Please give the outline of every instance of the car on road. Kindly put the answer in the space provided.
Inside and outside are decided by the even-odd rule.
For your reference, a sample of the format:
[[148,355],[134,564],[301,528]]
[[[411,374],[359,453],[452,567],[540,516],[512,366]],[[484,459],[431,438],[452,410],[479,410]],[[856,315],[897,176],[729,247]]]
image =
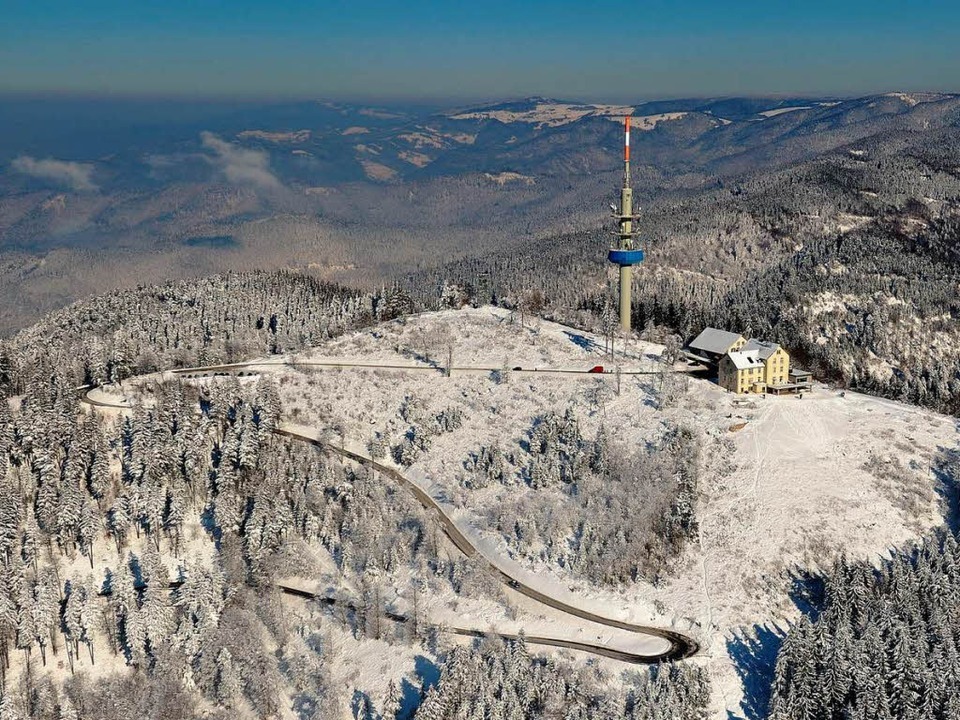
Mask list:
[[593,374],[601,374],[605,372],[604,368],[602,365],[599,365],[595,366],[586,372]]

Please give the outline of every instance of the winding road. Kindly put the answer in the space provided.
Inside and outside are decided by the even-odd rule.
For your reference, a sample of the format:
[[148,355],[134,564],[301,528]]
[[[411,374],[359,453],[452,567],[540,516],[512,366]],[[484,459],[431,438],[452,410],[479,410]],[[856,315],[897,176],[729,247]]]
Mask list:
[[[330,369],[364,369],[438,372],[445,373],[486,373],[506,371],[520,374],[611,375],[616,373],[616,369],[606,369],[601,373],[590,370],[570,368],[528,368],[516,367],[510,368],[482,366],[453,366],[449,368],[439,365],[410,365],[321,361],[281,361],[275,362],[266,361],[262,362],[245,362],[176,369],[168,372],[180,376],[192,376],[213,373],[227,373],[256,368],[301,367],[316,367]],[[620,374],[626,376],[661,375],[663,370],[637,370],[621,369]],[[669,373],[694,373],[704,369],[699,364],[691,367],[670,369]]]
[[[698,652],[699,644],[692,638],[674,630],[632,623],[598,614],[569,603],[535,588],[499,559],[483,553],[458,525],[446,508],[417,483],[393,468],[378,462],[367,456],[324,442],[317,431],[282,423],[273,431],[278,435],[309,444],[375,470],[409,491],[423,507],[435,513],[444,533],[454,546],[466,557],[481,556],[505,586],[547,607],[596,624],[666,641],[670,645],[666,651],[649,654],[615,648],[608,645],[547,636],[524,635],[528,643],[578,650],[631,663],[645,664],[675,661],[689,658]],[[300,361],[279,362],[249,362],[177,369],[169,372],[182,377],[241,371],[254,368],[308,365],[335,368],[349,368],[446,371],[442,368],[427,366],[399,366],[357,363],[335,363]],[[100,391],[100,397],[91,397],[91,393],[101,388],[83,388],[82,401],[91,406],[124,410],[130,409],[129,402],[113,400]],[[333,599],[294,587],[280,585],[279,589],[286,594],[313,599],[329,604],[335,603]],[[482,638],[490,632],[472,628],[444,627],[446,631],[459,635]],[[532,369],[523,372],[590,374],[586,370]],[[492,372],[503,368],[464,367],[451,369],[455,372]],[[659,371],[623,371],[623,374],[659,374]],[[406,617],[388,614],[388,619],[406,623]],[[503,639],[515,639],[517,635],[496,632]]]

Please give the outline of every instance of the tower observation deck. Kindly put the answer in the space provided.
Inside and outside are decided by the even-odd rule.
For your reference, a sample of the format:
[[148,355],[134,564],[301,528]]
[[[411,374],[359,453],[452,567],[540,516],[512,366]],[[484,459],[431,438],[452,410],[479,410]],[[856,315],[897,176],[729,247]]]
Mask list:
[[615,248],[609,249],[608,260],[619,266],[619,316],[622,329],[628,333],[631,328],[631,309],[632,267],[644,260],[643,250],[634,247],[635,228],[633,223],[639,218],[633,212],[630,164],[630,125],[631,119],[628,115],[624,121],[625,142],[624,147],[624,173],[619,208],[613,207],[613,216],[617,221],[618,229],[612,233],[618,238]]

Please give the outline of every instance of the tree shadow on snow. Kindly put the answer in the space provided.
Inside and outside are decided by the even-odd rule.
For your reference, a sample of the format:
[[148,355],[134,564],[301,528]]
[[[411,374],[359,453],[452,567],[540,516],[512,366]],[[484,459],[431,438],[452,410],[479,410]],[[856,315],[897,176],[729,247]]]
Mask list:
[[[777,657],[789,627],[772,623],[735,631],[727,641],[727,652],[740,678],[743,691],[741,705],[742,715],[728,713],[728,720],[764,720],[768,714]],[[816,620],[824,605],[825,579],[822,573],[794,565],[787,572],[790,581],[789,596],[798,610],[809,619]]]
[[202,512],[200,516],[200,524],[213,540],[216,548],[219,552],[221,545],[222,533],[220,527],[217,525],[212,506],[208,505]]
[[737,631],[727,640],[727,651],[741,680],[743,688],[743,697],[741,701],[742,715],[737,715],[732,712],[728,712],[728,720],[762,720],[767,717],[777,655],[787,632],[778,626],[754,625],[752,629]]
[[404,348],[401,355],[412,359],[435,369],[440,369],[441,366],[439,361],[413,349],[409,348]]
[[569,340],[582,349],[588,352],[600,352],[601,349],[598,343],[592,339],[580,334],[564,330],[563,333]]
[[947,526],[955,534],[960,532],[960,448],[945,448],[939,445],[932,468],[937,481],[936,491],[942,502]]
[[796,566],[787,571],[791,582],[789,594],[791,600],[799,611],[810,620],[816,620],[822,610],[825,600],[825,578],[823,573]]
[[657,410],[661,409],[661,403],[659,397],[659,393],[657,385],[649,381],[644,381],[639,384],[644,394],[642,402],[644,406]]
[[400,708],[397,714],[397,720],[407,720],[412,717],[422,701],[421,689],[414,686],[407,678],[403,678],[401,685],[401,693]]
[[413,717],[421,702],[426,691],[433,687],[438,683],[440,676],[440,668],[428,658],[419,654],[415,659],[414,673],[419,681],[419,686],[415,685],[406,678],[401,683],[401,704],[396,720],[408,720]]
[[353,717],[359,720],[374,720],[376,715],[373,704],[368,694],[355,688],[351,701],[350,707]]
[[437,684],[440,678],[440,668],[428,658],[422,655],[418,655],[415,659],[415,672],[425,690],[432,688]]

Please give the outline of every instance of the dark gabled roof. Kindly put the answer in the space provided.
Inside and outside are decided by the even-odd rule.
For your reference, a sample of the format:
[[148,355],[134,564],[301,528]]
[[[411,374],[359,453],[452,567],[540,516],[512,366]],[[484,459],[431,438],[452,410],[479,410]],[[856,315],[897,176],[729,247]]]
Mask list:
[[750,338],[747,342],[741,349],[745,351],[748,350],[757,350],[760,358],[765,361],[780,348],[779,344],[754,338]]
[[725,354],[733,344],[743,336],[738,334],[709,327],[701,332],[688,346],[692,349],[717,354]]

